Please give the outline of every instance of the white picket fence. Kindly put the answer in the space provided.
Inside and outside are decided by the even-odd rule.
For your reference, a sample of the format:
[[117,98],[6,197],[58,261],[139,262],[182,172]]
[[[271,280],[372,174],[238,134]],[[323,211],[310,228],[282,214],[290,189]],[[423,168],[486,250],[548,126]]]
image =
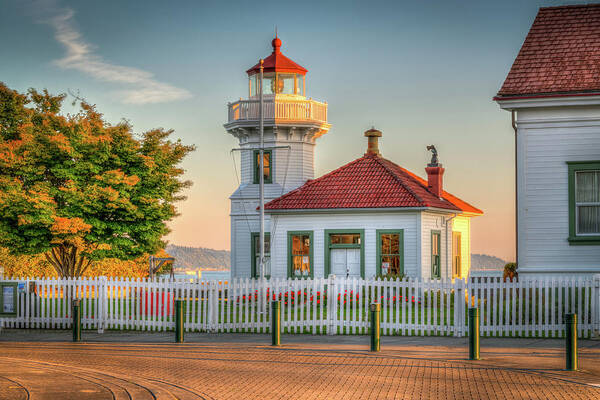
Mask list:
[[186,331],[269,333],[271,313],[270,300],[281,300],[282,330],[288,333],[335,334],[367,334],[369,327],[369,303],[381,303],[381,327],[383,335],[420,335],[466,336],[468,330],[467,311],[469,307],[478,307],[480,311],[480,332],[484,336],[529,337],[561,337],[564,333],[564,314],[572,312],[578,313],[578,331],[580,337],[589,337],[600,331],[600,279],[553,279],[529,281],[505,282],[498,278],[473,278],[453,281],[424,279],[382,280],[349,278],[275,279],[264,281],[253,279],[234,279],[230,282],[169,280],[115,279],[102,277],[91,279],[12,279],[25,284],[25,290],[18,293],[18,317],[3,319],[4,328],[65,329],[72,327],[72,299],[81,299],[83,329],[108,329],[161,331],[174,329],[174,299],[185,300],[184,325]]

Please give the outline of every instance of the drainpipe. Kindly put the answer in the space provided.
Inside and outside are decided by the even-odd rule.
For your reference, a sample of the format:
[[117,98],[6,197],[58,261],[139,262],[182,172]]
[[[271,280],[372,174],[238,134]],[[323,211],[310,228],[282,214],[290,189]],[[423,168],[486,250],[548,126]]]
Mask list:
[[515,164],[514,168],[515,172],[515,261],[518,269],[519,242],[518,225],[519,218],[518,213],[518,169],[517,171],[518,161],[517,133],[516,112],[513,108],[511,111],[511,124],[514,131],[514,160]]

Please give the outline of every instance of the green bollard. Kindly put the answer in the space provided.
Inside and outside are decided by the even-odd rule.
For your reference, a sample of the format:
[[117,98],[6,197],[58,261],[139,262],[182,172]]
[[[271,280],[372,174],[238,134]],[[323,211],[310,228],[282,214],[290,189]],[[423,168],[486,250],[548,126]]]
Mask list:
[[176,320],[175,329],[176,339],[176,343],[184,343],[184,323],[183,310],[183,306],[184,300],[175,300],[175,312]]
[[566,370],[571,371],[576,371],[578,367],[577,342],[577,313],[571,314],[565,314],[566,336]]
[[371,325],[371,352],[380,352],[380,317],[381,305],[378,303],[370,303]]
[[80,300],[75,298],[72,302],[72,306],[73,320],[72,326],[73,334],[73,342],[81,342],[81,313]]
[[272,315],[271,324],[272,342],[272,346],[279,346],[281,343],[281,301],[272,301],[271,303]]
[[474,307],[475,308],[469,308],[469,360],[480,360],[480,346],[479,341],[480,337],[479,332],[479,312],[478,308]]

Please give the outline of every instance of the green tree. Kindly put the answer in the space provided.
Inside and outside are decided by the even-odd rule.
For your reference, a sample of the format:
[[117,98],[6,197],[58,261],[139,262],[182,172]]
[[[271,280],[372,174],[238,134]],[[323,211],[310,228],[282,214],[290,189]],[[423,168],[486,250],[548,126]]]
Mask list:
[[177,215],[174,203],[185,198],[178,194],[192,183],[182,180],[183,171],[179,166],[184,157],[195,148],[169,139],[172,130],[154,129],[136,137],[130,124],[124,122],[114,125],[107,123],[93,105],[79,100],[80,109],[76,115],[64,115],[61,110],[65,95],[56,96],[31,89],[26,95],[10,89],[0,82],[0,246],[10,249],[11,255],[43,255],[61,277],[83,275],[93,261],[108,258],[133,260],[145,254],[154,254],[165,246],[162,237],[170,231],[165,223]]

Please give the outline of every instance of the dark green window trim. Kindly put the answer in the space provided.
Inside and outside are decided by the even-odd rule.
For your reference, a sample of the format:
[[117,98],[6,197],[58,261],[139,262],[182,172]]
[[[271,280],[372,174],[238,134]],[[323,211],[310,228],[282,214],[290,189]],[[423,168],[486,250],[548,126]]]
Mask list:
[[[259,276],[259,271],[257,270],[256,259],[257,253],[256,255],[256,250],[254,245],[256,238],[258,238],[260,234],[259,232],[252,232],[251,235],[251,277],[254,278],[258,278]],[[265,232],[265,239],[268,238],[270,239],[270,234],[269,232]],[[265,278],[270,278],[270,275],[265,275]],[[269,253],[269,259],[270,257],[270,251]]]
[[403,275],[404,273],[404,229],[387,229],[383,230],[376,230],[377,250],[376,257],[377,255],[376,273],[377,277],[382,274],[381,263],[381,234],[399,234],[399,241],[400,249],[399,247],[400,263],[400,270]]
[[[259,184],[260,182],[258,159],[260,150],[253,150],[253,184]],[[264,184],[271,184],[273,179],[273,159],[272,150],[263,150],[264,154],[269,154],[269,177],[264,180]]]
[[315,269],[313,256],[314,252],[314,238],[313,231],[288,231],[288,246],[287,250],[288,256],[288,278],[298,278],[292,275],[292,236],[297,235],[308,235],[310,243],[309,252],[309,258],[310,272],[309,277],[314,279],[314,269]]
[[[324,258],[325,262],[324,269],[324,276],[327,277],[330,275],[330,249],[335,248],[360,248],[360,273],[362,278],[365,279],[365,253],[364,248],[365,244],[364,235],[365,229],[330,229],[324,231]],[[330,237],[331,234],[360,234],[360,244],[331,244]]]
[[575,172],[589,170],[600,170],[600,161],[576,161],[572,162],[567,162],[568,168],[568,187],[569,209],[569,234],[568,241],[570,245],[600,245],[600,235],[586,236],[580,235],[578,236],[576,232],[576,220],[575,197]]
[[[442,262],[442,255],[443,253],[441,247],[441,231],[437,230],[432,230],[431,233],[430,249],[431,267],[431,277],[434,278],[441,278],[442,272],[441,274]],[[435,275],[434,274],[434,265],[433,250],[433,246],[434,236],[436,236],[436,234],[439,238],[438,244],[439,258],[439,274]]]
[[[17,300],[19,295],[18,292],[18,282],[0,282],[0,317],[17,317]],[[4,287],[13,287],[13,305],[14,313],[3,313],[4,298],[3,297]]]

